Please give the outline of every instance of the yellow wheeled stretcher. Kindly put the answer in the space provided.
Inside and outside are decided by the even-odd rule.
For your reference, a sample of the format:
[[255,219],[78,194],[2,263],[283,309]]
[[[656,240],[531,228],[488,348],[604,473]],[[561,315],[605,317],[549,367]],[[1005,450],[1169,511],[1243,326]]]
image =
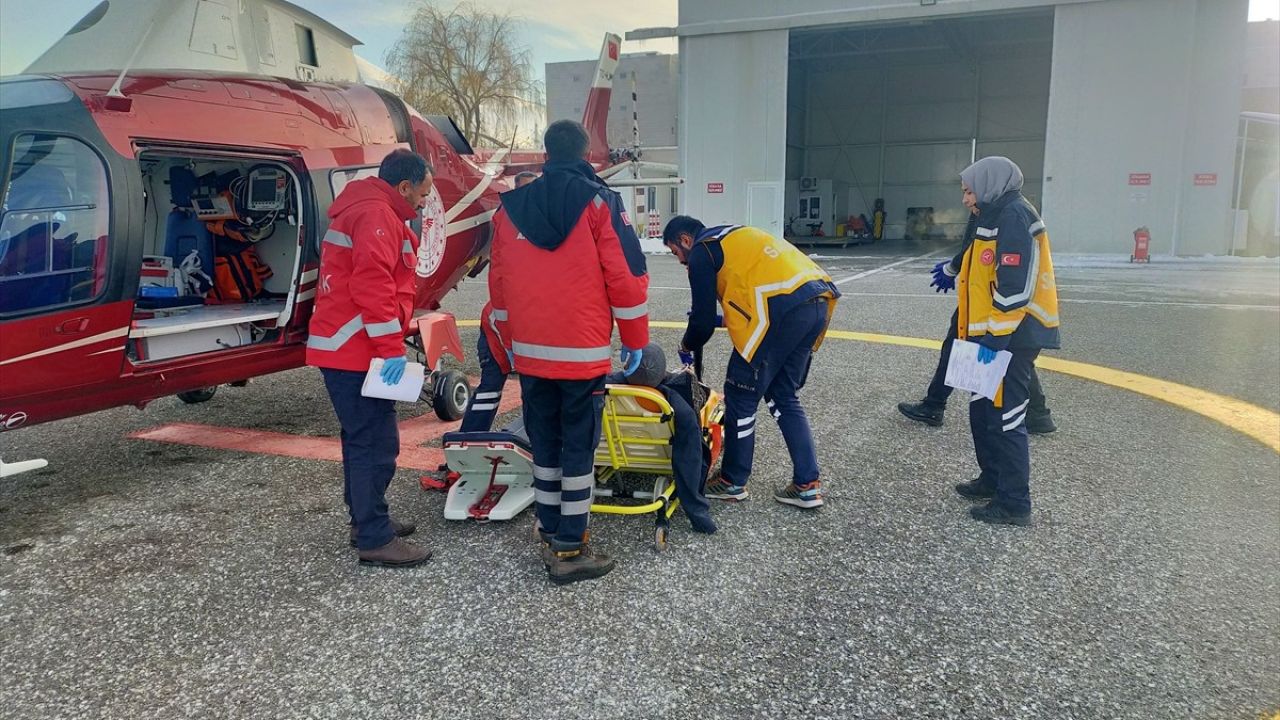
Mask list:
[[[660,552],[667,546],[670,519],[678,507],[672,465],[672,439],[676,429],[673,409],[662,392],[651,387],[610,384],[605,389],[601,440],[596,453],[596,484],[591,513],[634,515],[653,513],[655,518],[654,548]],[[722,447],[724,406],[720,395],[695,381],[695,401],[702,401],[698,413],[704,447],[711,452],[710,466],[714,468]],[[620,481],[622,473],[652,475],[654,479],[651,489],[626,489]],[[639,504],[614,502],[614,499],[643,501]]]

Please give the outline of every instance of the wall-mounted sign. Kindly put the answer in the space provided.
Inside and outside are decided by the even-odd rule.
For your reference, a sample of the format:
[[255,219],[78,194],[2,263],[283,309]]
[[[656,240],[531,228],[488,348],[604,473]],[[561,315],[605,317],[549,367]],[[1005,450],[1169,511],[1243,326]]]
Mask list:
[[707,193],[720,194],[724,192],[724,184],[721,182],[708,182],[707,185]]
[[1129,173],[1128,178],[1128,184],[1131,186],[1150,186],[1152,177],[1150,173]]
[[1218,177],[1217,173],[1195,173],[1193,177],[1194,186],[1213,186],[1217,185]]

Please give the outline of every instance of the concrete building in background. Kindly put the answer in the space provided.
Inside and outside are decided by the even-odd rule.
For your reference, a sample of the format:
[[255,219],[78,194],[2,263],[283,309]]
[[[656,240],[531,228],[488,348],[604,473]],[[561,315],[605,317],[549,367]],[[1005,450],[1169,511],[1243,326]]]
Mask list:
[[680,0],[678,27],[632,31],[629,40],[678,35],[680,57],[679,128],[683,210],[710,222],[747,222],[783,235],[789,218],[801,210],[787,186],[817,183],[840,209],[835,218],[869,212],[877,197],[886,204],[889,237],[953,234],[962,221],[958,172],[975,157],[1004,153],[1019,163],[1027,175],[1027,193],[1041,206],[1059,252],[1130,253],[1135,227],[1150,228],[1153,253],[1220,254],[1230,251],[1236,140],[1246,59],[1247,0],[798,0],[786,4],[765,0]]
[[[669,148],[677,145],[678,61],[677,55],[650,53],[622,54],[614,77],[612,100],[607,131],[610,147],[630,147],[633,142],[631,90],[633,75],[638,99],[640,142],[644,148]],[[548,124],[560,119],[581,120],[584,104],[594,75],[596,59],[545,64],[545,74]]]
[[[634,78],[640,143],[643,159],[650,162],[675,164],[678,160],[678,59],[677,55],[649,53],[622,54],[614,79],[607,133],[610,148],[631,148],[634,142],[633,124],[632,83]],[[562,119],[581,120],[585,102],[595,69],[596,59],[570,62],[548,63],[545,67],[547,123]],[[649,224],[649,211],[656,210],[659,227],[678,211],[678,189],[671,185],[618,188],[643,237]],[[631,177],[626,171],[618,177]]]
[[1270,20],[1263,22],[1252,22],[1248,24],[1247,39],[1247,56],[1242,101],[1242,111],[1280,114],[1280,20]]

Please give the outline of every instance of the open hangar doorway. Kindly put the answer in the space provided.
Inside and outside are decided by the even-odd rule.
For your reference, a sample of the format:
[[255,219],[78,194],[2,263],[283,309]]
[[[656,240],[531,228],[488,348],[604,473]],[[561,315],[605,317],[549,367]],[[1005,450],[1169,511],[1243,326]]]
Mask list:
[[825,27],[791,31],[789,54],[785,212],[787,238],[804,245],[845,245],[873,240],[855,231],[863,215],[874,235],[876,199],[882,199],[885,213],[881,240],[927,243],[959,239],[967,219],[961,200],[959,172],[975,158],[1004,154],[1020,165],[1025,175],[1024,193],[1039,208],[1042,189],[1054,18],[1051,10],[953,17],[903,23]]

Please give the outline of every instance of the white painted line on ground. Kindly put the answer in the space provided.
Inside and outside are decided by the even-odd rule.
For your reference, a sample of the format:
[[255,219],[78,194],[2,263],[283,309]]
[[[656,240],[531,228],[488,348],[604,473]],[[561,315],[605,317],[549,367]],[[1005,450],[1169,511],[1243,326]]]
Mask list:
[[908,258],[866,271],[838,280],[833,283],[837,286],[875,274],[910,262],[931,257],[936,253],[930,252],[917,256]]
[[[1167,306],[1214,309],[1247,310],[1266,310],[1280,312],[1280,305],[1235,304],[1225,303],[1162,301],[1120,300],[1073,298],[1060,298],[1059,303],[1114,305]],[[883,297],[949,299],[954,300],[953,294],[862,292],[849,291],[841,294],[845,296]]]

